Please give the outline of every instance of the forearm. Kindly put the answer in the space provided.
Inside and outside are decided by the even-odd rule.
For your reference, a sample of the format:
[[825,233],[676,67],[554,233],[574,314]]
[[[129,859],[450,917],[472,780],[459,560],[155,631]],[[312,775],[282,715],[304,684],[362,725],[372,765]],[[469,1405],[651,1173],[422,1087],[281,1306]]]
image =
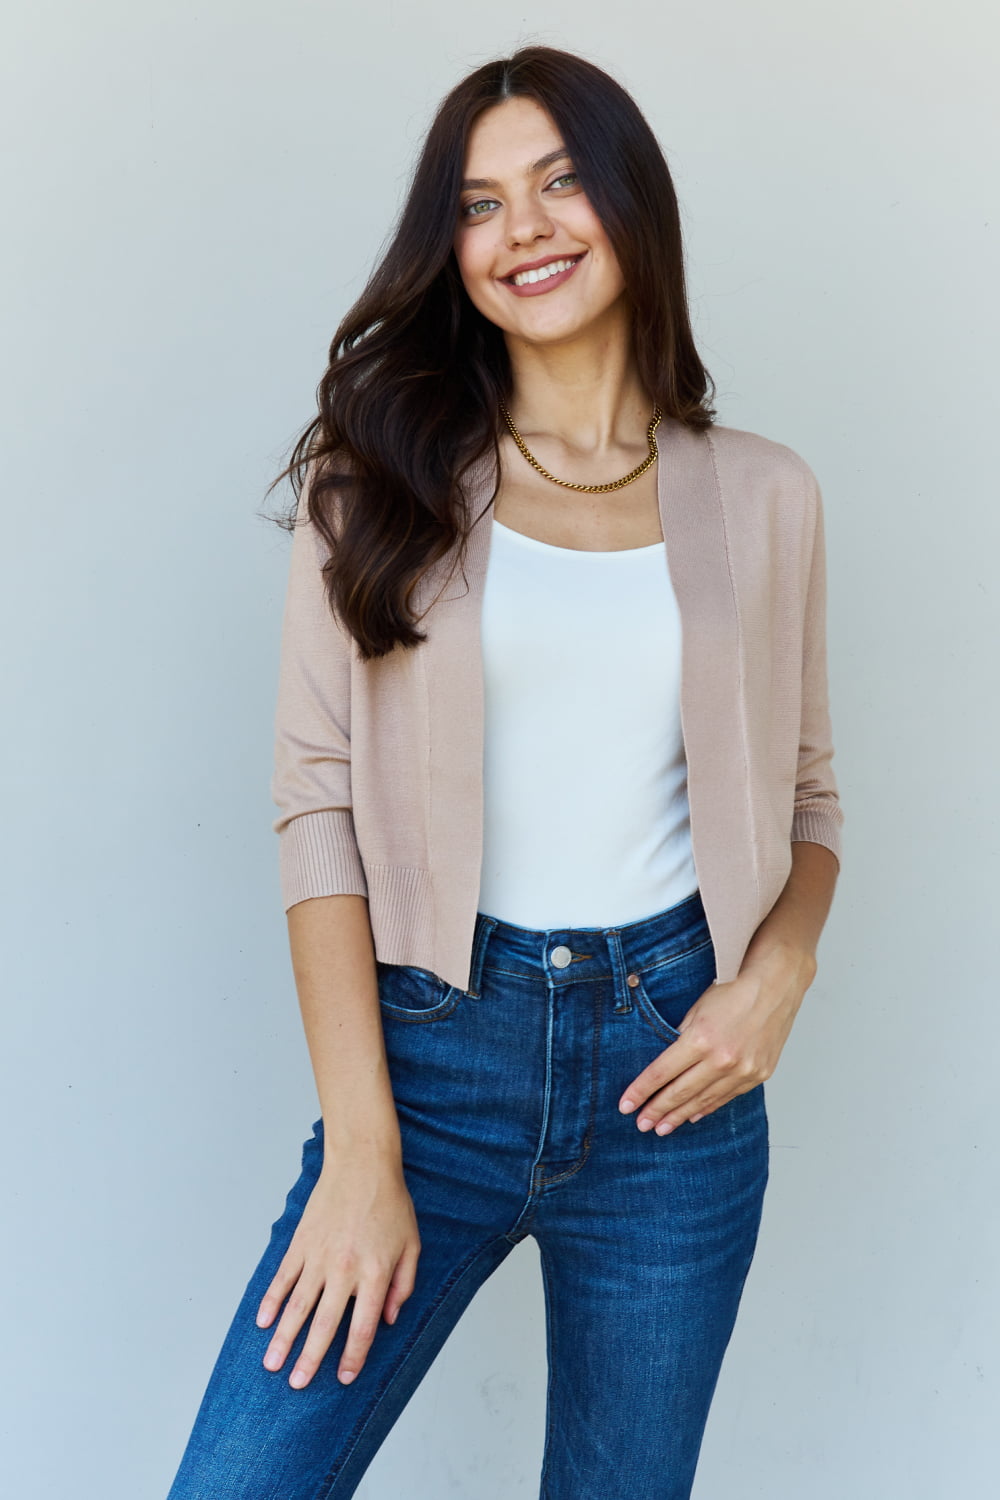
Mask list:
[[837,858],[826,846],[804,840],[796,840],[791,843],[792,868],[781,894],[772,909],[758,927],[748,946],[740,972],[752,972],[777,966],[798,968],[806,980],[806,988],[816,972],[816,949],[831,906],[839,869]]
[[290,948],[298,998],[318,1092],[327,1154],[343,1150],[399,1157],[400,1137],[378,1006],[377,974],[367,899],[358,895],[333,895],[304,900],[290,907],[287,913]]

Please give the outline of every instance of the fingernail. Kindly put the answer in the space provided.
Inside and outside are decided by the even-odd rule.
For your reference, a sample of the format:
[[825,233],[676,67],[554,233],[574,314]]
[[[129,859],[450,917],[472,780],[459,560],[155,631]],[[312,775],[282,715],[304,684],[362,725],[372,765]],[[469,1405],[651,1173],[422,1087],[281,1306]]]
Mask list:
[[656,1127],[657,1133],[661,1135],[661,1136],[669,1133],[674,1129],[673,1125],[665,1121],[661,1121]]
[[339,1372],[339,1378],[341,1382],[347,1384],[351,1382],[355,1377],[356,1372],[348,1370]]
[[273,1370],[279,1369],[282,1362],[279,1352],[275,1350],[269,1350],[264,1357],[263,1362],[266,1368]]
[[637,1123],[637,1128],[641,1131],[649,1131],[652,1127],[652,1121],[646,1118],[642,1118]]
[[292,1373],[289,1383],[294,1387],[301,1388],[307,1381],[308,1377],[305,1371],[297,1368]]
[[621,1112],[626,1113],[635,1108],[635,1101],[629,1098],[625,1098],[620,1101],[619,1108]]

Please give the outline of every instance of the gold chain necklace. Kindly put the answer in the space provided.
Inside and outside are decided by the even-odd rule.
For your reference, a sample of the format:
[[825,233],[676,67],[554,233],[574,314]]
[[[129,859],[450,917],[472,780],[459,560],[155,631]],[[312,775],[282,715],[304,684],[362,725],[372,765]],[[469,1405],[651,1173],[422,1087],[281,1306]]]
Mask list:
[[579,491],[598,493],[616,490],[630,484],[642,474],[656,461],[658,454],[655,432],[663,414],[659,406],[654,403],[654,413],[647,430],[649,453],[640,465],[622,478],[615,481],[601,484],[585,484],[566,481],[559,479],[544,468],[530,452],[517,430],[506,406],[501,401],[500,409],[519,449],[527,461],[544,477],[564,487]]

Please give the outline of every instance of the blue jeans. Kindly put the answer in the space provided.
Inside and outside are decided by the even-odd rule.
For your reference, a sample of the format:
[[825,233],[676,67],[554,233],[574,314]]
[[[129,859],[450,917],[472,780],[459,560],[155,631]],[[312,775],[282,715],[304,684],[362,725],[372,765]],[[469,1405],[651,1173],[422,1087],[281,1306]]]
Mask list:
[[351,1298],[332,1344],[308,1386],[295,1390],[287,1380],[308,1331],[308,1318],[280,1371],[269,1372],[261,1361],[274,1332],[253,1321],[319,1174],[323,1152],[323,1121],[316,1121],[302,1151],[301,1171],[242,1298],[211,1375],[168,1500],[339,1500],[353,1494],[376,1452],[479,1287],[527,1234],[536,1237],[543,1275],[549,1377],[540,1500],[688,1500],[707,1417],[756,1243],[768,1170],[768,1130],[762,1084],[666,1136],[641,1131],[616,1105],[627,1083],[677,1037],[680,1020],[715,977],[715,956],[699,891],[663,912],[617,928],[530,930],[478,913],[468,992],[417,968],[379,964],[380,1007],[402,1139],[403,1163],[422,1242],[414,1289],[393,1325],[380,1323],[362,1370],[348,1386],[335,1376],[354,1304]]

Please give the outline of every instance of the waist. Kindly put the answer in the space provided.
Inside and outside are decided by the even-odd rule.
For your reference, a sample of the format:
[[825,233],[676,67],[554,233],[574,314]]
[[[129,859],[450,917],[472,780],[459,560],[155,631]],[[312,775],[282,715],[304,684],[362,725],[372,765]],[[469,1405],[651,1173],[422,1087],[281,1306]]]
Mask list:
[[479,911],[475,918],[471,990],[478,993],[478,978],[484,968],[545,980],[554,986],[615,977],[670,962],[711,939],[700,890],[668,908],[641,919],[611,927],[572,927],[537,929],[519,926]]

